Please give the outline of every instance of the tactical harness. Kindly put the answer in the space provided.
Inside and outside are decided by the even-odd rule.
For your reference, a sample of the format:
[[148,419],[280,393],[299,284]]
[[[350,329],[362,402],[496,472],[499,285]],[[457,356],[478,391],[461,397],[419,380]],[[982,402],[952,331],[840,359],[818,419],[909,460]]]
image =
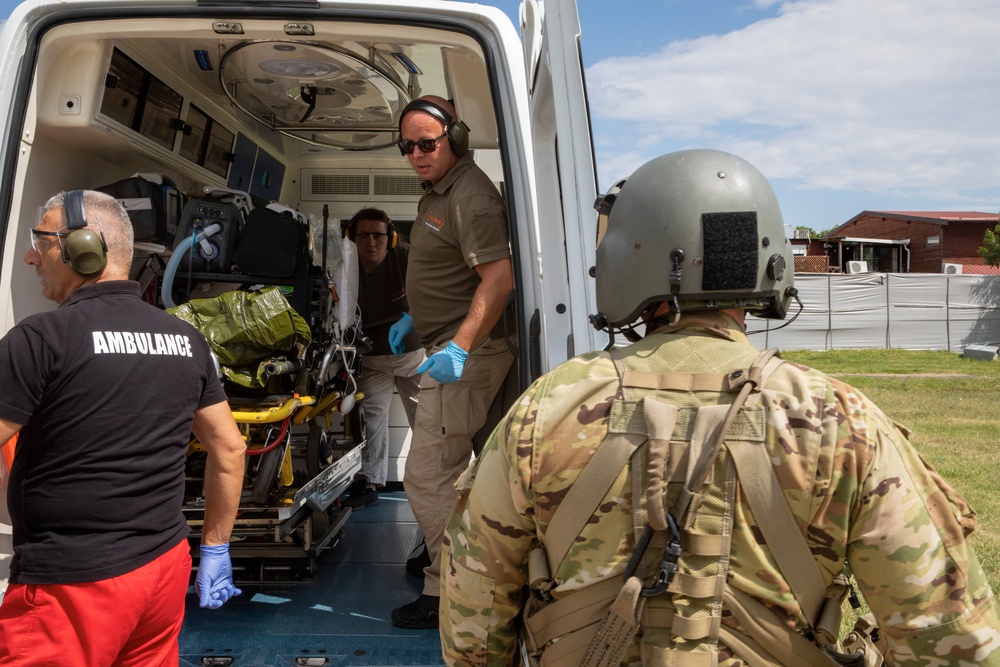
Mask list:
[[[765,445],[765,410],[760,404],[760,389],[783,362],[772,348],[756,358],[748,369],[722,374],[660,373],[627,369],[617,350],[610,351],[623,390],[612,404],[607,435],[554,514],[546,530],[545,545],[529,553],[528,584],[532,594],[523,616],[525,648],[530,662],[541,667],[611,667],[619,665],[639,633],[642,664],[648,667],[716,667],[720,639],[753,667],[839,665],[882,666],[885,640],[877,649],[873,617],[863,617],[843,645],[838,642],[843,599],[854,592],[847,575],[841,574],[827,587],[802,532],[786,501]],[[552,600],[553,576],[625,465],[631,465],[633,529],[636,547],[626,569],[624,585],[618,577],[608,578],[559,599]],[[808,629],[806,636],[790,629],[768,608],[727,583],[736,492],[742,493],[781,573],[802,610],[800,620]],[[655,399],[658,391],[710,391],[737,395],[731,404],[679,407]],[[721,622],[723,609],[733,614],[745,634]]]

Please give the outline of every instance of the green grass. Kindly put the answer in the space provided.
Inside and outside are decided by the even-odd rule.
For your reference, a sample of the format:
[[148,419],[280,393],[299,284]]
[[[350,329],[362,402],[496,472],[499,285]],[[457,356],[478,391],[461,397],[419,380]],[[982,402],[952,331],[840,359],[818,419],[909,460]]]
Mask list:
[[833,374],[862,391],[890,417],[911,429],[911,443],[972,505],[978,514],[978,527],[970,539],[995,591],[1000,590],[1000,496],[997,479],[1000,474],[1000,457],[997,450],[1000,419],[1000,362],[967,359],[949,352],[871,349],[816,352],[798,351],[783,352],[781,357]]

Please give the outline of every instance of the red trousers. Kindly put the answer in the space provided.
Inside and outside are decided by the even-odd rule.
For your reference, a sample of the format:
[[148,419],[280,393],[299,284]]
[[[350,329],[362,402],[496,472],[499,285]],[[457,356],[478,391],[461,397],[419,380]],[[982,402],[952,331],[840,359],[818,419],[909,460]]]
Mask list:
[[191,560],[188,541],[183,539],[177,546],[148,564],[121,576],[89,583],[69,584],[9,584],[0,606],[0,665],[44,667],[178,667],[178,636],[181,628],[191,568]]

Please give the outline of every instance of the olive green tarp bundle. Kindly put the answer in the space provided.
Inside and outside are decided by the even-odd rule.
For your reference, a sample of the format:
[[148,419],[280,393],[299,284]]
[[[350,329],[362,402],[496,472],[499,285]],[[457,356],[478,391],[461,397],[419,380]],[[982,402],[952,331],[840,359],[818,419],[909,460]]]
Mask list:
[[234,291],[210,298],[194,299],[167,311],[190,324],[204,335],[220,363],[223,375],[234,384],[249,388],[262,388],[268,379],[263,371],[264,363],[276,356],[285,356],[291,359],[299,358],[312,339],[308,324],[289,304],[276,286],[254,292]]

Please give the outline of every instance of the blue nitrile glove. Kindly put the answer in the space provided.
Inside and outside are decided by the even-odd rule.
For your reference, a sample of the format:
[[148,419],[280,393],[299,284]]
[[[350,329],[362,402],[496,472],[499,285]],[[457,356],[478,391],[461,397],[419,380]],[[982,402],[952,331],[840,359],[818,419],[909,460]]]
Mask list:
[[202,608],[217,609],[232,597],[240,595],[242,591],[234,586],[232,575],[232,567],[229,552],[229,544],[217,545],[204,545],[200,545],[200,559],[196,583],[196,588],[199,598],[199,603]]
[[388,339],[392,352],[396,355],[401,355],[405,350],[405,338],[415,330],[412,319],[407,313],[403,313],[401,319],[391,326]]
[[454,382],[460,379],[469,353],[453,342],[449,342],[448,346],[432,355],[419,366],[416,372],[421,373],[428,371],[431,377],[442,384]]

